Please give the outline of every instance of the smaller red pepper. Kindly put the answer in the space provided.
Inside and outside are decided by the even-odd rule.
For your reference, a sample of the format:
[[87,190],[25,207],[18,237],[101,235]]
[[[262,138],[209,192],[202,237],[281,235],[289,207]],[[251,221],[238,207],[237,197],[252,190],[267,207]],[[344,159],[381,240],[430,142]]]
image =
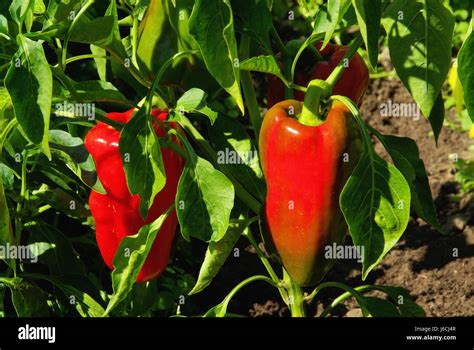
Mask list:
[[[104,260],[110,269],[113,269],[113,260],[121,241],[124,237],[136,234],[141,227],[152,222],[168,209],[175,199],[178,183],[183,167],[183,159],[171,149],[162,148],[162,155],[166,176],[166,186],[157,194],[145,220],[141,216],[139,209],[140,199],[138,195],[131,195],[126,182],[126,178],[119,149],[120,132],[101,121],[89,131],[85,138],[85,146],[95,161],[98,177],[107,193],[103,194],[92,191],[89,198],[89,205],[96,224],[96,237],[99,249]],[[158,277],[164,270],[168,262],[177,224],[177,217],[174,209],[165,220],[154,242],[146,260],[137,278],[137,282],[144,282]],[[133,109],[123,113],[108,113],[107,118],[123,123],[128,123],[134,113]],[[165,121],[168,113],[155,110],[151,113],[160,121]],[[164,131],[155,124],[155,129],[158,137],[165,137]],[[170,127],[176,127],[173,122]]]
[[[332,94],[345,96],[353,100],[355,103],[360,105],[362,99],[368,87],[369,81],[369,72],[364,60],[357,52],[352,58],[337,82],[334,86]],[[339,63],[344,57],[349,48],[348,46],[342,46],[329,44],[321,51],[322,42],[318,42],[315,46],[325,60],[315,62],[314,65],[310,65],[296,71],[294,79],[296,84],[302,86],[306,87],[310,81],[315,79],[326,80]],[[278,77],[269,74],[268,79],[267,95],[269,108],[275,104],[285,99],[284,85]],[[304,101],[305,94],[300,91],[295,91],[295,100]],[[281,69],[283,64],[280,64]]]

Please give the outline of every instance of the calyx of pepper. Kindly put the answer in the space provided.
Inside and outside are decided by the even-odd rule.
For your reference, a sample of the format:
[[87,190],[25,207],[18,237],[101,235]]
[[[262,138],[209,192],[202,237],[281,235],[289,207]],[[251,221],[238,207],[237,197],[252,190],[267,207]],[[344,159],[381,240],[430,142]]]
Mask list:
[[311,81],[308,85],[307,90],[305,97],[301,114],[297,116],[300,123],[309,126],[316,126],[324,122],[325,118],[326,102],[325,102],[330,96],[332,92],[332,86],[325,81],[316,79]]

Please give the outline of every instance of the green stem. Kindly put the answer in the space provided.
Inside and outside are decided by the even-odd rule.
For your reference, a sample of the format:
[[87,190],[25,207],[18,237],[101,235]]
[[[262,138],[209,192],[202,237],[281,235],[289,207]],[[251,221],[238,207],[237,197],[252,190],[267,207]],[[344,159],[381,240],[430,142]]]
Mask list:
[[382,72],[374,73],[370,74],[370,79],[384,78],[391,77],[396,77],[396,75],[395,71],[391,71],[387,72]]
[[66,65],[74,62],[86,59],[95,59],[93,58],[103,59],[112,60],[111,57],[102,55],[86,54],[82,55],[81,55],[73,57],[66,59]]
[[[350,297],[354,295],[353,294],[349,292],[345,292],[335,299],[334,300],[329,306],[325,308],[319,317],[327,317],[329,314],[336,306]],[[358,292],[362,292],[368,290],[373,289],[373,286],[367,285],[363,285],[365,286],[360,286],[353,289]]]
[[288,298],[286,302],[290,310],[292,317],[306,317],[306,313],[304,303],[305,305],[305,299],[303,293],[301,289],[291,278],[283,267],[283,277],[288,293]]
[[256,275],[248,278],[242,281],[234,287],[224,299],[221,304],[222,308],[216,316],[219,317],[224,317],[226,314],[228,305],[231,300],[242,288],[251,283],[257,281],[263,281],[275,287],[276,287],[276,285],[273,280],[266,276],[260,275]]
[[3,131],[1,132],[0,137],[0,156],[1,154],[3,149],[3,145],[8,135],[13,129],[15,127],[18,125],[18,122],[16,118],[11,119]]
[[330,94],[332,89],[330,85],[326,82],[322,80],[312,80],[309,84],[307,89],[301,114],[298,118],[298,121],[303,124],[309,126],[316,126],[320,124],[324,121],[324,116],[320,109],[320,104],[322,99],[326,99]]
[[79,20],[82,16],[95,2],[95,0],[89,0],[80,10],[72,22],[67,32],[62,51],[61,65],[64,69],[66,66],[67,50],[69,41],[72,34]]
[[[22,157],[23,157],[22,161],[21,180],[20,198],[17,204],[15,215],[15,239],[14,244],[19,245],[21,241],[22,223],[22,218],[23,206],[27,196],[26,178],[27,170],[27,151],[24,151]],[[16,268],[14,272],[16,278]]]
[[[240,71],[240,78],[244,96],[250,117],[250,120],[255,133],[256,141],[256,145],[258,148],[258,142],[260,130],[261,125],[262,121],[258,104],[252,82],[251,75],[250,71]],[[250,44],[250,38],[247,34],[242,34],[241,42],[240,47],[240,52],[242,60],[249,58]]]
[[280,280],[277,275],[266,256],[262,251],[249,230],[243,232],[243,236],[249,241],[256,251],[258,256],[262,262],[268,273],[272,279],[277,285],[280,294],[283,300],[286,301],[288,297],[286,290],[280,284]]
[[350,46],[343,58],[325,81],[333,88],[339,79],[346,67],[346,62],[350,61],[357,51],[361,45],[363,41],[362,36],[359,34],[353,41]]
[[208,142],[204,138],[189,120],[185,116],[179,115],[179,122],[183,128],[187,133],[191,135],[201,149],[211,161],[218,168],[225,174],[234,185],[236,194],[251,210],[257,214],[260,212],[260,208],[261,206],[260,202],[256,199],[249,193],[246,190],[235,178],[224,164],[219,164],[217,161],[217,154]]

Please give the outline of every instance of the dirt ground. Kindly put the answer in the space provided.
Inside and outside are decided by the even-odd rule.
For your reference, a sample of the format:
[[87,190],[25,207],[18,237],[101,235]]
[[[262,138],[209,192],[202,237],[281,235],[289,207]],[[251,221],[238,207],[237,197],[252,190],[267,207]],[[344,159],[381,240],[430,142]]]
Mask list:
[[[366,281],[361,280],[360,265],[353,261],[339,262],[324,280],[342,282],[353,287],[364,284],[392,285],[407,288],[415,300],[425,311],[427,316],[474,316],[474,200],[466,196],[459,201],[452,200],[452,196],[458,193],[459,189],[454,180],[454,166],[449,154],[457,153],[460,159],[470,159],[469,145],[474,143],[468,137],[445,126],[436,145],[428,121],[422,117],[418,121],[408,118],[384,118],[380,116],[380,105],[390,99],[394,102],[413,102],[407,91],[397,79],[386,78],[373,81],[361,108],[363,115],[368,123],[383,133],[410,137],[416,141],[427,171],[440,222],[450,235],[443,236],[420,219],[412,217],[404,236],[382,261],[380,265],[371,272]],[[240,257],[230,257],[210,287],[196,301],[205,308],[213,306],[208,301],[221,300],[236,283],[253,274],[267,274],[255,254],[245,241],[239,241]],[[289,316],[289,312],[274,289],[262,283],[257,283],[244,288],[231,302],[229,311],[251,316]],[[314,315],[341,293],[342,291],[328,288],[323,290],[316,305],[311,304],[309,313]],[[333,310],[335,316],[361,316],[360,310],[354,300],[350,299]],[[377,144],[376,148],[379,153],[384,154],[381,145]],[[453,248],[457,248],[458,256],[453,256]],[[352,244],[349,237],[347,244]]]

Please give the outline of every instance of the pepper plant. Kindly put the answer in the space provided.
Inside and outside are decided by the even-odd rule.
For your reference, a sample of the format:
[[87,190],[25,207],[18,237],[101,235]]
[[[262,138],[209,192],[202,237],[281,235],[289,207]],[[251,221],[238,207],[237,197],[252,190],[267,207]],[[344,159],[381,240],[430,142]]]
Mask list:
[[[334,306],[354,296],[364,316],[421,316],[425,314],[403,287],[362,284],[355,288],[328,280],[326,274],[338,260],[326,254],[333,247],[346,247],[348,234],[361,258],[363,281],[402,237],[412,212],[443,234],[432,198],[428,178],[415,141],[407,137],[383,134],[365,122],[359,110],[372,75],[384,74],[380,64],[380,46],[386,43],[396,75],[407,89],[432,127],[434,148],[445,120],[442,89],[452,62],[454,15],[444,0],[332,0],[319,2],[275,0],[16,0],[0,3],[0,75],[4,85],[0,89],[0,246],[6,247],[0,277],[0,314],[28,316],[69,315],[94,316],[123,315],[196,315],[184,305],[208,288],[240,240],[248,240],[268,274],[250,276],[229,289],[229,294],[201,316],[233,316],[231,299],[249,283],[264,282],[276,288],[293,317],[313,315],[322,288],[342,289],[342,293],[317,316],[329,316]],[[469,115],[474,118],[472,62],[474,39],[468,32],[457,56],[456,67]],[[192,245],[198,241],[208,245],[204,256],[192,256]],[[374,149],[375,140],[383,145],[391,159],[382,158]],[[386,294],[386,299],[364,294],[373,290]],[[199,274],[192,275],[191,264],[201,263]],[[303,38],[288,31],[291,25],[305,34]],[[19,259],[9,251],[22,252],[28,255]]]

